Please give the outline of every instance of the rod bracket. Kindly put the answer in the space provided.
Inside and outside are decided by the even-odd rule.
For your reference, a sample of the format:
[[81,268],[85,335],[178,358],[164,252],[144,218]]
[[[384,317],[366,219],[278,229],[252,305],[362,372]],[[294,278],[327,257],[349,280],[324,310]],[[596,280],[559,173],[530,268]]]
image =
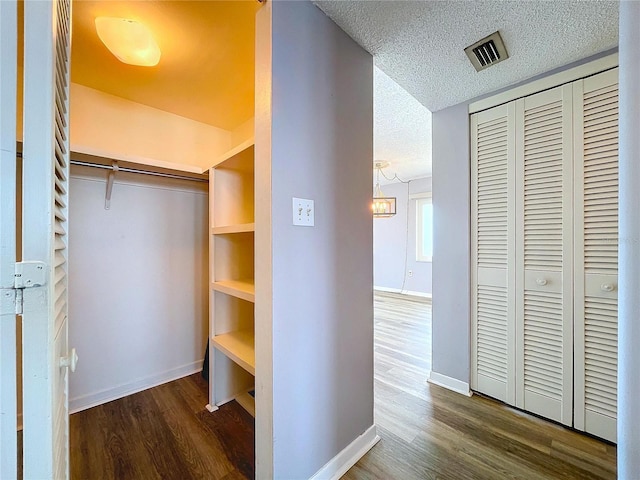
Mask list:
[[110,205],[113,186],[115,175],[119,170],[117,161],[113,161],[111,170],[108,175],[106,187],[105,200],[105,210],[110,210]]

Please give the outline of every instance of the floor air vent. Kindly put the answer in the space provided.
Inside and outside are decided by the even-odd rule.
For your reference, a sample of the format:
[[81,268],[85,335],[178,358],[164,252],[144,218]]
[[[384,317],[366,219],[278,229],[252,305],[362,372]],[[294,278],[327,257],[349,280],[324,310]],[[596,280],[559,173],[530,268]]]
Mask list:
[[508,58],[508,54],[498,31],[467,47],[464,50],[477,72],[483,70]]

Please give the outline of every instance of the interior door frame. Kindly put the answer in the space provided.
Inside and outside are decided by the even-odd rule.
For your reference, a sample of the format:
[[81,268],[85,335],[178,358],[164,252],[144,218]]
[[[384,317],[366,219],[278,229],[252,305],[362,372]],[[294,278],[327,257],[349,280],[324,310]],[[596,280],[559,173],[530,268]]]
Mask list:
[[17,478],[17,385],[17,355],[16,314],[14,281],[16,254],[16,161],[17,67],[17,0],[12,0],[0,1],[0,56],[2,60],[0,64],[0,446],[0,478]]

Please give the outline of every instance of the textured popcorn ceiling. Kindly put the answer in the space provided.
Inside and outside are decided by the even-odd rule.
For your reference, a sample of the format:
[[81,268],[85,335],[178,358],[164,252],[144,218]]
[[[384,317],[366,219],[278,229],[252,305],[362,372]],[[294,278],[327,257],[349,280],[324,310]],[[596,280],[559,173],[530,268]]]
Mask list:
[[[374,161],[388,161],[390,166],[383,170],[384,175],[392,178],[394,174],[403,180],[413,179],[431,175],[431,113],[413,97],[378,68],[374,68]],[[391,183],[381,176],[379,183],[383,184]]]
[[[343,29],[375,57],[375,64],[397,82],[431,111],[436,111],[523,80],[617,46],[618,28],[618,3],[609,1],[447,1],[329,1],[319,0],[315,3]],[[510,58],[482,72],[476,72],[462,49],[491,33],[500,30]]]

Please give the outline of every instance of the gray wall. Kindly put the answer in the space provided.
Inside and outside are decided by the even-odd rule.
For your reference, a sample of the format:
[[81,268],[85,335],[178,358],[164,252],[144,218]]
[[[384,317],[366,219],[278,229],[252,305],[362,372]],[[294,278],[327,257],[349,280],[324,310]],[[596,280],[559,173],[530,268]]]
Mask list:
[[82,410],[201,370],[208,329],[208,198],[206,184],[123,173],[116,174],[109,211],[105,209],[105,174],[103,170],[73,166],[70,184],[69,237],[69,344],[77,349],[80,360],[76,372],[70,376],[70,405],[72,411]]
[[[272,2],[272,137],[273,397],[274,477],[285,479],[309,478],[373,424],[373,261],[371,199],[373,148],[373,62],[371,57],[316,7],[309,2]],[[292,226],[292,200],[294,196],[315,200],[315,228]]]
[[434,372],[465,382],[470,382],[470,329],[471,321],[470,298],[470,156],[468,107],[469,103],[591,61],[616,52],[614,49],[545,73],[513,86],[468,101],[432,114],[433,156],[434,251],[433,276],[432,347],[432,359]]
[[[416,243],[417,237],[416,226],[416,200],[407,201],[410,195],[427,192],[431,192],[431,178],[423,178],[411,181],[407,184],[397,183],[384,186],[383,193],[387,196],[397,197],[397,213],[394,217],[374,219],[374,285],[378,287],[422,293],[431,295],[432,290],[431,278],[432,274],[431,262],[416,262]],[[411,277],[407,274],[410,269],[414,273]]]
[[464,103],[432,114],[433,150],[433,191],[434,219],[433,289],[432,324],[432,370],[437,373],[468,382],[470,361],[470,159],[468,105]]
[[640,72],[640,4],[636,2],[622,2],[620,9],[620,68],[619,73],[620,125],[619,176],[620,180],[619,213],[619,315],[618,334],[619,338],[618,383],[618,478],[624,480],[640,478],[640,430],[638,422],[640,407],[638,400],[640,393],[640,375],[637,370],[640,359],[639,341],[640,309],[640,223],[638,213],[640,206],[640,193],[637,186],[640,181],[640,139],[638,135],[640,128],[640,87],[638,83]]

